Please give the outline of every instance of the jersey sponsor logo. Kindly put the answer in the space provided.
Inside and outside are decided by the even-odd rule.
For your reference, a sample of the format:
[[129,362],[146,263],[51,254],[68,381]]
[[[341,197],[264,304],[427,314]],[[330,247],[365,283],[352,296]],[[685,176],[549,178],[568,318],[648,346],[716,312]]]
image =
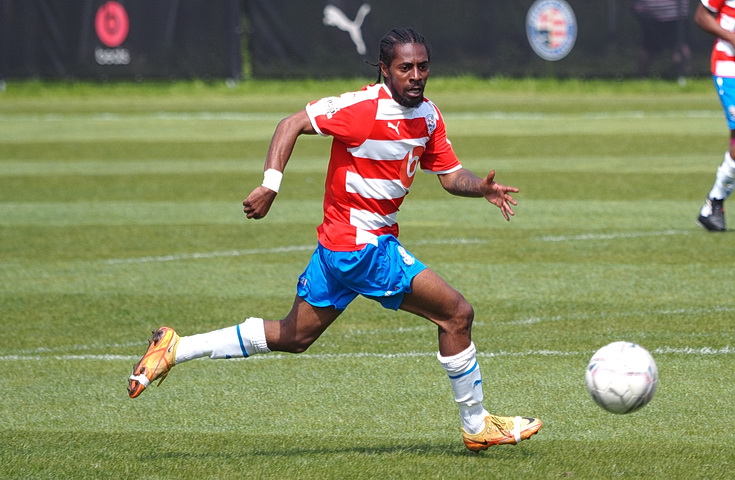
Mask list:
[[403,161],[401,172],[401,177],[400,179],[403,186],[408,190],[413,182],[416,171],[419,165],[419,161],[424,151],[424,147],[413,147],[407,154]]
[[557,61],[562,59],[570,53],[576,41],[577,31],[576,17],[570,5],[565,0],[536,0],[529,9],[526,20],[526,30],[528,40],[533,50],[539,57],[549,61]]

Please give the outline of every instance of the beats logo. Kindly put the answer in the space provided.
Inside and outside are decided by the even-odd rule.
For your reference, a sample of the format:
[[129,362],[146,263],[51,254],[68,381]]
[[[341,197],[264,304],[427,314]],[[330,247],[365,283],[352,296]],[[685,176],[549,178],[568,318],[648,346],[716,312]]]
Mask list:
[[101,6],[96,13],[95,22],[95,30],[101,42],[106,46],[112,48],[117,47],[123,43],[127,37],[129,30],[129,20],[128,15],[124,7],[119,3],[115,1],[108,1]]

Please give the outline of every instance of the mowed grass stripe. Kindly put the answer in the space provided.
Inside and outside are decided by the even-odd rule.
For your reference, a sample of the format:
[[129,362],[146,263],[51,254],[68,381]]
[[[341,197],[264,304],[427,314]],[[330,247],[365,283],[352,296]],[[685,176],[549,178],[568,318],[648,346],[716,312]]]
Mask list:
[[[696,212],[696,203],[671,200],[647,200],[644,208],[623,200],[585,201],[585,205],[578,205],[576,200],[547,199],[535,200],[521,198],[511,225],[505,225],[502,217],[486,205],[464,199],[423,200],[405,208],[404,230],[408,233],[411,226],[450,226],[462,221],[481,221],[483,227],[513,231],[519,229],[552,229],[565,228],[577,234],[609,230],[613,233],[634,227],[639,232],[642,226],[651,231],[687,228],[695,231],[692,209]],[[247,222],[244,216],[240,197],[233,195],[232,201],[115,201],[21,202],[0,204],[0,226],[49,226],[100,225],[143,225],[250,224],[254,223],[273,224],[310,223],[315,227],[321,219],[321,201],[317,199],[299,200],[279,199],[274,206],[274,214],[259,222]],[[597,218],[590,227],[569,225],[567,211],[574,206],[580,218]],[[642,212],[650,219],[647,225],[640,225],[640,220],[634,217]]]
[[[144,160],[125,158],[80,158],[59,159],[27,158],[7,158],[0,160],[0,177],[109,176],[178,174],[235,174],[240,175],[261,173],[263,166],[250,148],[242,148],[240,155],[227,156],[221,154],[214,158],[206,158],[174,155],[169,150],[168,155],[150,157]],[[711,174],[711,164],[716,164],[718,157],[700,152],[695,155],[688,151],[653,155],[637,155],[615,156],[607,154],[585,157],[555,156],[552,162],[549,157],[525,156],[509,157],[496,155],[494,151],[486,153],[487,156],[477,156],[477,152],[464,151],[461,160],[464,166],[481,170],[490,164],[500,172],[554,172],[641,173],[648,174],[654,166],[659,173],[682,173]],[[289,163],[287,172],[289,176],[293,172],[308,172],[321,173],[319,167],[324,165],[326,156],[308,156],[300,153]],[[55,144],[44,148],[55,149]]]
[[[15,124],[19,122],[42,123],[77,122],[77,123],[92,122],[96,123],[135,122],[155,120],[159,122],[176,121],[184,123],[210,122],[263,123],[276,123],[292,112],[271,113],[251,112],[246,111],[234,111],[204,112],[186,111],[182,112],[162,111],[147,113],[61,113],[27,114],[0,113],[0,121]],[[651,112],[646,110],[581,112],[570,113],[562,112],[526,112],[504,111],[471,112],[451,111],[443,115],[448,120],[453,122],[501,121],[506,124],[513,122],[576,120],[606,121],[610,120],[691,119],[722,119],[722,113],[716,109],[708,110],[676,110]]]
[[[149,117],[103,121],[93,119],[45,122],[34,120],[5,123],[0,131],[0,142],[7,144],[32,143],[41,133],[46,141],[82,142],[87,141],[119,141],[126,138],[134,138],[138,141],[152,141],[163,138],[190,143],[201,141],[248,141],[269,139],[277,121],[238,122],[222,121],[180,121]],[[606,135],[639,135],[657,132],[672,134],[679,133],[689,135],[710,135],[714,129],[720,130],[722,119],[714,116],[683,122],[686,116],[621,117],[615,116],[605,117],[600,114],[592,117],[547,117],[515,119],[497,118],[475,118],[459,117],[448,126],[449,138],[461,138],[474,135],[499,136],[527,135],[530,129],[537,135],[543,136],[572,134],[576,136],[599,135],[604,131]]]

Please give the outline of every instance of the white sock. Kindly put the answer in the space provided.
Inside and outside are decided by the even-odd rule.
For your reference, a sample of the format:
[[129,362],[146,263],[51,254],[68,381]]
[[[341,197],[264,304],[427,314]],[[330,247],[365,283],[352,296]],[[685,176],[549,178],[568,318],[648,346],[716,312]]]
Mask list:
[[[718,168],[714,184],[708,196],[713,199],[727,199],[732,193],[735,186],[735,160],[732,159],[729,152],[727,152],[724,157],[723,161]],[[702,214],[708,214],[707,212]]]
[[476,349],[473,342],[467,349],[454,356],[444,357],[437,353],[437,358],[448,374],[460,412],[463,428],[469,433],[479,433],[484,427],[484,420],[488,413],[482,405],[483,398],[482,379],[479,365],[476,359]]
[[248,318],[241,324],[197,335],[181,337],[178,343],[176,351],[176,364],[207,356],[214,359],[246,357],[259,353],[269,353],[265,336],[263,318]]

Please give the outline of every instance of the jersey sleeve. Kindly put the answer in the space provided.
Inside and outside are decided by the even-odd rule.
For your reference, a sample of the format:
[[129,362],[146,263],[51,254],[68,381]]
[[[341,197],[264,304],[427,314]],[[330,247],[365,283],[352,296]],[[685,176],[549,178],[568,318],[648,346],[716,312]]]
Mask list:
[[707,9],[712,12],[715,13],[719,12],[722,8],[726,0],[701,0],[701,4]]
[[454,171],[459,170],[462,166],[454,151],[451,143],[447,137],[445,124],[442,116],[438,109],[432,103],[435,113],[434,119],[435,125],[433,126],[429,124],[430,139],[422,156],[420,162],[421,169],[428,173],[441,174],[450,173]]
[[338,97],[326,97],[310,103],[306,107],[306,111],[314,128],[319,135],[332,137],[349,146],[356,146],[362,144],[372,131],[377,109],[377,100],[371,97],[366,90],[356,92],[346,93]]

